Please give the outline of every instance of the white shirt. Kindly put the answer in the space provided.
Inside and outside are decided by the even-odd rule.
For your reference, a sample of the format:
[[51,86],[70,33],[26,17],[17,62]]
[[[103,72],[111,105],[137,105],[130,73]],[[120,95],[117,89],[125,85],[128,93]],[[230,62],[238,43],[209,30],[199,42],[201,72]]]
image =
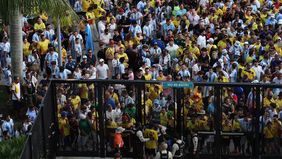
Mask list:
[[206,48],[206,37],[201,35],[197,38],[197,44],[199,45],[200,49],[205,48]]
[[139,10],[143,10],[146,5],[146,2],[145,2],[141,0],[141,2],[140,0],[137,4],[137,9]]
[[168,50],[169,53],[172,59],[176,58],[177,48],[178,50],[179,46],[175,44],[172,45],[172,46],[168,44],[165,49]]
[[67,70],[69,69],[65,69],[61,72],[58,72],[57,74],[57,78],[62,79],[68,79],[68,75],[71,74],[71,71]]
[[81,79],[81,71],[74,71],[74,78],[77,79]]
[[3,44],[3,51],[9,53],[10,51],[10,44],[11,43],[7,42]]
[[152,34],[152,30],[153,31],[151,27],[149,25],[145,25],[143,28],[143,35],[144,35],[148,38],[150,38]]
[[96,68],[97,70],[98,79],[104,79],[108,78],[108,74],[109,68],[107,64],[103,64],[102,67],[99,63],[99,66],[98,64]]
[[107,34],[103,33],[101,34],[100,35],[100,41],[101,41],[105,44],[109,44],[109,41],[112,37],[110,33]]
[[[192,70],[192,76],[195,77],[196,77],[197,73],[201,70],[201,66],[197,65],[199,64],[197,63],[193,65]],[[194,80],[196,80],[195,78]]]
[[257,65],[259,66],[254,66],[252,67],[254,70],[256,74],[256,79],[260,81],[261,75],[265,74],[264,73],[264,72],[261,66]]
[[132,34],[132,37],[136,37],[138,33],[142,33],[142,30],[140,26],[138,25],[135,26],[135,28],[132,24],[129,29],[129,30]]
[[97,73],[96,75],[97,71],[96,67],[93,67],[91,70],[90,68],[88,69],[91,73],[91,77],[90,75],[89,79],[96,79],[97,75]]
[[103,21],[99,21],[98,23],[98,27],[99,33],[100,34],[104,33],[105,28],[106,29],[105,25]]

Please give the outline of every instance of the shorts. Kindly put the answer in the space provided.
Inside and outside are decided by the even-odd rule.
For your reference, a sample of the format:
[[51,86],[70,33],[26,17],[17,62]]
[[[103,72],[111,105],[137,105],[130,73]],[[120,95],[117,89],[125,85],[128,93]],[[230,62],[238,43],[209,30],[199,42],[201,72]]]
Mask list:
[[156,153],[155,149],[149,149],[147,148],[145,149],[146,155],[153,156],[157,155],[156,154]]

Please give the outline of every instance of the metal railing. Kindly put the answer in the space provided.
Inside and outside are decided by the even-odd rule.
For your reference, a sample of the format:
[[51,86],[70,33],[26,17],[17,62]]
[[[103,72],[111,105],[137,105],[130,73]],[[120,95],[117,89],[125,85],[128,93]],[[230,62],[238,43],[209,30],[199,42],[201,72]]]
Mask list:
[[[151,84],[163,84],[159,81],[143,81],[103,80],[53,80],[50,84],[47,93],[44,98],[43,107],[40,108],[39,114],[35,122],[30,135],[27,140],[21,158],[24,159],[37,158],[43,156],[52,158],[51,154],[55,154],[61,156],[96,156],[103,157],[112,155],[107,151],[108,147],[109,130],[106,127],[105,119],[104,94],[109,85],[122,84],[132,88],[135,94],[136,104],[141,106],[137,108],[136,117],[136,121],[140,121],[143,125],[147,124],[145,114],[146,114],[145,103],[145,95],[146,85]],[[93,101],[99,105],[98,114],[98,123],[99,127],[96,133],[97,141],[94,146],[97,149],[88,151],[74,151],[60,150],[58,147],[60,138],[59,135],[57,109],[57,87],[61,85],[65,85],[70,87],[73,90],[77,89],[78,84],[94,84],[94,94]],[[195,82],[194,87],[212,87],[215,99],[216,107],[213,115],[213,127],[211,127],[209,131],[203,130],[198,132],[199,135],[203,136],[203,141],[208,136],[214,136],[214,146],[212,154],[201,154],[204,156],[206,155],[213,158],[226,158],[227,155],[222,153],[222,144],[224,136],[235,137],[246,136],[250,133],[240,132],[222,132],[222,115],[223,95],[226,88],[242,87],[248,89],[252,92],[254,97],[264,97],[263,93],[265,89],[282,88],[282,85],[272,84],[261,84],[239,83],[199,83]],[[260,126],[260,113],[263,108],[263,103],[261,98],[252,98],[256,106],[252,114],[252,126],[251,145],[252,150],[250,155],[237,155],[237,157],[257,158],[265,156],[261,147],[265,146],[262,136],[262,129]],[[173,125],[175,130],[185,139],[189,134],[185,125],[186,117],[183,113],[184,111],[184,88],[172,88],[173,99],[176,104],[176,108],[174,108],[173,113],[174,117],[176,117]],[[130,156],[130,154],[126,154],[125,156]],[[234,155],[230,155],[229,157],[234,157]],[[51,124],[53,127],[50,128]]]

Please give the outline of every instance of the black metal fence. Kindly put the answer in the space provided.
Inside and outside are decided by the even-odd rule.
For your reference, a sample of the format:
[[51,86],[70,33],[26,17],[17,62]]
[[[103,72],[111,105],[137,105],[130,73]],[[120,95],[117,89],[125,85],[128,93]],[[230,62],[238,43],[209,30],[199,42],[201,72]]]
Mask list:
[[49,151],[51,151],[55,152],[55,148],[54,150],[52,146],[56,146],[52,142],[53,137],[52,136],[52,126],[55,122],[55,110],[53,105],[54,105],[53,92],[52,87],[49,86],[49,88],[40,107],[39,112],[31,130],[31,131],[28,136],[23,150],[21,155],[21,159],[38,159],[46,156],[51,157],[52,155],[56,156]]
[[[167,88],[162,90],[162,93],[171,96],[172,103],[169,108],[172,114],[170,121],[166,124],[169,135],[177,133],[183,140],[187,141],[187,150],[189,146],[188,142],[191,138],[191,125],[196,125],[199,138],[199,152],[200,158],[277,158],[281,157],[281,152],[267,153],[265,149],[269,141],[264,138],[263,131],[266,123],[265,108],[265,92],[270,89],[281,89],[282,85],[264,84],[236,83],[194,83],[195,90],[203,92],[201,99],[205,102],[198,105],[202,107],[210,104],[214,107],[201,108],[206,112],[197,112],[197,110],[191,109],[191,105],[187,104],[192,99],[194,103],[193,107],[197,106],[197,96],[188,96],[192,89],[182,88]],[[50,85],[47,93],[44,99],[44,106],[40,108],[40,112],[32,129],[32,133],[28,138],[25,148],[22,154],[22,159],[38,158],[41,156],[55,157],[49,154],[55,154],[58,156],[97,156],[101,157],[112,156],[111,146],[114,129],[107,126],[105,100],[107,96],[106,92],[109,86],[118,87],[122,86],[127,90],[131,92],[135,99],[136,111],[134,115],[135,120],[145,125],[151,120],[146,105],[147,96],[146,91],[155,91],[153,90],[148,90],[156,85],[163,85],[158,81],[129,81],[107,80],[53,80]],[[67,140],[61,136],[59,118],[58,100],[57,95],[60,87],[72,94],[76,94],[82,87],[88,90],[87,98],[95,105],[95,120],[93,123],[95,128],[88,137],[83,139],[88,141],[88,148],[83,150],[79,149],[79,146],[71,144],[72,146],[66,148],[65,143],[72,141],[77,141],[79,136],[75,136]],[[232,130],[228,128],[228,123],[226,117],[231,110],[227,110],[225,101],[227,96],[232,96],[228,93],[231,88],[235,93],[237,88],[243,88],[243,90],[238,90],[238,99],[241,94],[245,100],[241,110],[247,109],[249,110],[246,119],[251,125],[248,130]],[[123,156],[131,157],[135,152],[129,149],[133,146],[132,135],[129,133],[124,136],[127,150]],[[212,101],[207,100],[210,95],[214,95]],[[205,125],[201,126],[201,121],[206,121]],[[281,149],[277,141],[274,145]],[[244,122],[238,119],[233,121]],[[192,155],[187,151],[187,156]],[[239,115],[240,110],[236,110]]]

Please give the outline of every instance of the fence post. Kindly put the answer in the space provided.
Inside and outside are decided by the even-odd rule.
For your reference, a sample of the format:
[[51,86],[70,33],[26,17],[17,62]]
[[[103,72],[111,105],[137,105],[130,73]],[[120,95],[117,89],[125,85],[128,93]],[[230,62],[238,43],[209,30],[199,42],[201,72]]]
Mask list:
[[40,110],[41,120],[41,124],[42,138],[43,136],[42,140],[43,144],[42,142],[43,153],[42,156],[45,157],[46,157],[46,138],[45,134],[46,136],[45,129],[45,125],[44,120],[45,122],[44,117],[44,108],[45,104],[43,105],[42,105],[40,109],[42,110]]
[[143,110],[142,101],[142,94],[141,85],[138,84],[137,87],[137,103],[136,107],[137,111],[137,121],[141,123],[142,123],[142,108]]
[[57,154],[58,147],[57,149],[57,142],[59,142],[59,130],[58,117],[57,112],[58,114],[57,102],[56,87],[55,82],[54,84],[51,80],[51,84],[50,87],[51,85],[52,99],[52,111],[54,115],[53,117],[55,130],[55,134],[54,138],[56,138],[51,142],[56,142],[56,143],[52,143],[52,145],[56,145],[56,147],[53,148],[55,154],[56,152]]
[[220,159],[221,159],[221,127],[222,121],[221,117],[222,113],[221,108],[221,87],[217,86],[215,86],[215,104],[216,102],[215,111],[214,122],[216,134],[215,135],[215,158]]
[[104,157],[106,156],[106,152],[105,145],[106,147],[105,140],[105,115],[103,99],[103,90],[102,85],[98,84],[100,85],[97,85],[98,89],[98,97],[99,113],[99,121],[100,137],[100,157]]
[[29,145],[30,157],[30,159],[34,158],[33,157],[33,150],[31,149],[33,149],[31,136],[33,135],[31,134],[30,133],[28,137],[29,143],[28,141]]
[[183,135],[182,122],[184,122],[180,119],[182,119],[181,114],[181,109],[183,105],[182,106],[181,99],[183,98],[183,94],[181,90],[181,88],[179,88],[176,90],[177,94],[177,129],[176,129],[178,133],[179,131],[179,137],[181,137],[182,139]]
[[256,106],[254,112],[255,110],[255,116],[253,117],[254,121],[254,123],[253,121],[255,127],[253,128],[255,128],[254,139],[253,138],[254,142],[252,156],[253,159],[255,159],[259,158],[260,148],[260,131],[259,133],[260,129],[260,126],[259,121],[261,105],[261,100],[260,87],[258,86],[254,87],[253,89],[255,88],[256,89],[255,92],[255,102]]

